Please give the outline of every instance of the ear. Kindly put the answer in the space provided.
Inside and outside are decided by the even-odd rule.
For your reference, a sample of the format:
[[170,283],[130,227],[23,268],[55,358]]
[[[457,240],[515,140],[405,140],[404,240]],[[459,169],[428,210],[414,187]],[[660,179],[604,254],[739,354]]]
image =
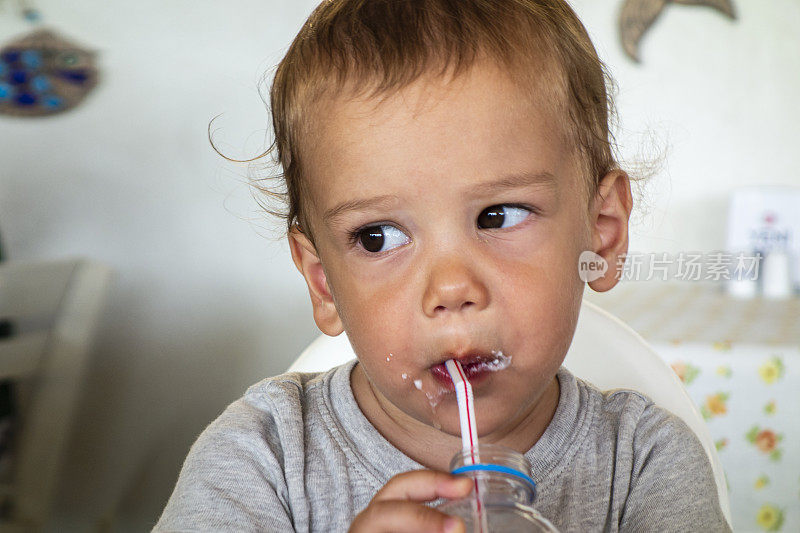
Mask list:
[[293,225],[288,237],[292,258],[297,268],[304,277],[308,287],[313,310],[314,319],[319,329],[324,333],[331,336],[339,335],[344,329],[333,299],[321,261],[315,247],[304,233]]
[[590,214],[593,251],[604,258],[608,265],[608,269],[602,277],[589,282],[589,287],[598,292],[604,292],[609,290],[617,284],[622,274],[623,259],[628,250],[628,225],[633,203],[632,199],[629,176],[621,170],[615,170],[605,175],[598,186]]

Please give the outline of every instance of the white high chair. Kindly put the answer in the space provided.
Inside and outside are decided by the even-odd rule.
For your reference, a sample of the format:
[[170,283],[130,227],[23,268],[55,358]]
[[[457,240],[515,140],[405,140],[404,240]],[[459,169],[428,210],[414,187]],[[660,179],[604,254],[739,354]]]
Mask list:
[[[592,303],[584,300],[573,340],[563,364],[574,374],[603,390],[622,389],[632,389],[647,395],[658,405],[670,411],[685,421],[698,437],[710,461],[715,477],[721,509],[727,521],[731,524],[730,507],[725,476],[713,441],[705,422],[677,376],[640,335],[616,317]],[[307,372],[323,371],[353,359],[355,355],[345,334],[334,337],[322,335],[313,341],[289,367],[288,371]]]

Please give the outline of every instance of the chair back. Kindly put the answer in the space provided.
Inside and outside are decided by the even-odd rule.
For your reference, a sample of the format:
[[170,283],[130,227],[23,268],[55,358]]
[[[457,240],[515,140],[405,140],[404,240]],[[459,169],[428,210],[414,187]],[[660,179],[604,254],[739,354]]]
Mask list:
[[82,259],[30,262],[7,261],[0,264],[0,319],[12,323],[11,335],[0,340],[0,380],[12,380],[16,394],[19,431],[15,438],[12,481],[8,484],[0,484],[0,493],[9,496],[13,504],[11,520],[0,522],[0,530],[37,531],[43,529],[49,517],[55,489],[78,398],[81,391],[86,364],[111,276],[111,270],[104,265]]

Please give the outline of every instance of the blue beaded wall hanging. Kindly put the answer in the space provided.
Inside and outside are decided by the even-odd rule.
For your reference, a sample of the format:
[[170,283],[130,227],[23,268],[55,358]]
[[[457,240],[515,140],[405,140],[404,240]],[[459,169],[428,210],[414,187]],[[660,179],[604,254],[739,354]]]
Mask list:
[[50,29],[39,29],[5,44],[0,50],[0,113],[18,116],[40,116],[56,114],[75,107],[97,85],[98,75],[95,63],[96,54],[79,46]]

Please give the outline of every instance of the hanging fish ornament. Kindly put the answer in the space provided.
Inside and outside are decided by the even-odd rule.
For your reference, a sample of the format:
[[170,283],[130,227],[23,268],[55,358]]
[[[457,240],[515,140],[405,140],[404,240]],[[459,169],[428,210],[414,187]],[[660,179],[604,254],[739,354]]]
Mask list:
[[79,104],[98,82],[98,73],[95,65],[96,53],[80,47],[52,30],[40,29],[4,45],[0,50],[0,113],[18,116],[40,116],[56,114],[72,108]]

